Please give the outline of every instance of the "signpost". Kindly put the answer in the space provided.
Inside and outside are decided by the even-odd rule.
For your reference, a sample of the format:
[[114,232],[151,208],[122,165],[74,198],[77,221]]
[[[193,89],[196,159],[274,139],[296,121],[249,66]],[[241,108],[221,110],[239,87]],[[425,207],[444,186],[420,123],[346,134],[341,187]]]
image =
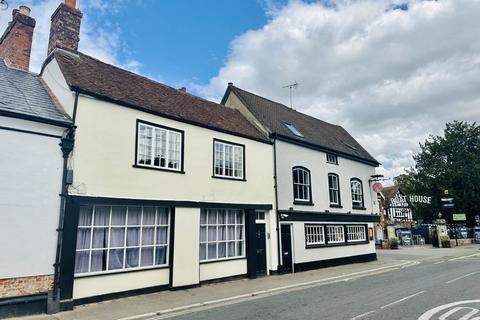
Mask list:
[[453,211],[455,207],[454,200],[454,199],[449,197],[447,198],[448,194],[448,190],[445,190],[444,193],[445,197],[441,199],[442,205],[441,205],[444,210],[452,215],[452,222],[454,231],[454,235],[456,243],[456,246],[458,246],[458,239],[456,227],[456,221],[465,221],[466,219],[465,214],[454,214]]

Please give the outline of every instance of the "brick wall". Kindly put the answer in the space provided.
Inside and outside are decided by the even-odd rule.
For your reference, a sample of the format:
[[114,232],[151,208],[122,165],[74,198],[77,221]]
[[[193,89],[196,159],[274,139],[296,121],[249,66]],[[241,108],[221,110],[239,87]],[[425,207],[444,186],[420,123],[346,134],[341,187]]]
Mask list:
[[53,275],[43,275],[41,276],[37,276],[14,278],[4,279],[0,279],[0,299],[4,298],[42,293],[47,292],[51,286],[53,279]]
[[12,15],[12,20],[7,27],[0,39],[0,58],[4,59],[9,66],[28,71],[29,67],[33,33],[35,25],[35,20],[27,15],[20,13],[18,9],[14,9]]

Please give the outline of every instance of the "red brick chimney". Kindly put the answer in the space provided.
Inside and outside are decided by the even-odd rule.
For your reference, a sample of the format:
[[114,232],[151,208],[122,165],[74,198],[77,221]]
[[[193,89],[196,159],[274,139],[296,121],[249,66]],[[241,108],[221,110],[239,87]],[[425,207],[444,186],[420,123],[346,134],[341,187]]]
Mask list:
[[33,33],[36,22],[33,18],[29,16],[30,12],[29,8],[25,6],[20,6],[20,8],[12,10],[12,20],[8,25],[0,40],[0,58],[4,60],[6,64],[12,67],[28,71],[29,69],[30,58],[32,43]]
[[48,53],[49,54],[56,48],[64,49],[75,53],[78,49],[80,29],[82,14],[76,7],[76,0],[65,0],[65,3],[61,3],[51,17],[51,24],[49,40]]

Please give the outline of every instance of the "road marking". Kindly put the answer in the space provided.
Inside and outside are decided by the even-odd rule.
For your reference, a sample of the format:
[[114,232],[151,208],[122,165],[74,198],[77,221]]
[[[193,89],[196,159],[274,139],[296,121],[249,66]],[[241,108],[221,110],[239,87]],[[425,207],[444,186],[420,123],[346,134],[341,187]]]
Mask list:
[[444,283],[448,284],[452,283],[458,280],[460,280],[469,276],[479,273],[478,270],[477,272],[473,272],[459,277],[448,281]]
[[384,309],[391,306],[407,300],[419,295],[425,292],[425,290],[418,292],[409,296],[403,298],[388,304],[381,307],[380,308],[380,309]]
[[119,318],[116,320],[131,320],[144,319],[148,317],[154,317],[148,319],[159,319],[155,316],[161,316],[178,311],[184,311],[199,307],[212,306],[212,305],[231,302],[235,300],[241,301],[243,299],[259,296],[270,295],[270,294],[287,292],[291,290],[300,289],[303,287],[308,287],[323,284],[329,284],[339,282],[353,280],[352,276],[361,276],[365,274],[368,276],[373,272],[384,272],[390,270],[397,270],[402,267],[411,266],[421,263],[417,261],[403,260],[403,262],[393,265],[389,265],[382,267],[351,273],[333,277],[288,285],[240,295],[213,300],[161,310],[127,317]]
[[466,255],[468,256],[463,256],[455,258],[450,259],[447,261],[453,261],[460,260],[471,257],[480,256],[480,253],[474,253],[476,254]]
[[439,262],[435,262],[434,265],[440,264],[446,262],[444,261],[437,261]]
[[354,317],[349,320],[356,320],[364,317],[371,314],[375,313],[377,311],[371,310],[373,311],[369,311]]
[[[437,319],[439,313],[448,309],[452,307],[455,307],[459,305],[478,304],[480,303],[480,300],[467,300],[465,301],[461,301],[443,305],[429,310],[419,317],[418,320],[429,320],[433,318],[435,315],[435,319]],[[439,319],[446,319],[445,315],[446,316],[447,316],[452,313],[448,311],[438,318]],[[470,315],[465,315],[469,318],[463,317],[460,319],[470,319],[474,320],[479,318],[471,318]],[[469,308],[472,309],[474,308]]]

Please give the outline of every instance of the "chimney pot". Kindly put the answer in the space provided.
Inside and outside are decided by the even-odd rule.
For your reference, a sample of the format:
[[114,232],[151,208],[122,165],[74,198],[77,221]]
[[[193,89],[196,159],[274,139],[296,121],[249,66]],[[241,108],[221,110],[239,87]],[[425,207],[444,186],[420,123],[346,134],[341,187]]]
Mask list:
[[76,8],[76,0],[65,0],[65,4],[69,7],[72,8]]
[[187,88],[186,87],[182,87],[178,89],[180,91],[186,93],[187,92]]
[[22,5],[19,8],[19,13],[24,14],[22,15],[29,16],[31,11],[31,10],[28,6]]

